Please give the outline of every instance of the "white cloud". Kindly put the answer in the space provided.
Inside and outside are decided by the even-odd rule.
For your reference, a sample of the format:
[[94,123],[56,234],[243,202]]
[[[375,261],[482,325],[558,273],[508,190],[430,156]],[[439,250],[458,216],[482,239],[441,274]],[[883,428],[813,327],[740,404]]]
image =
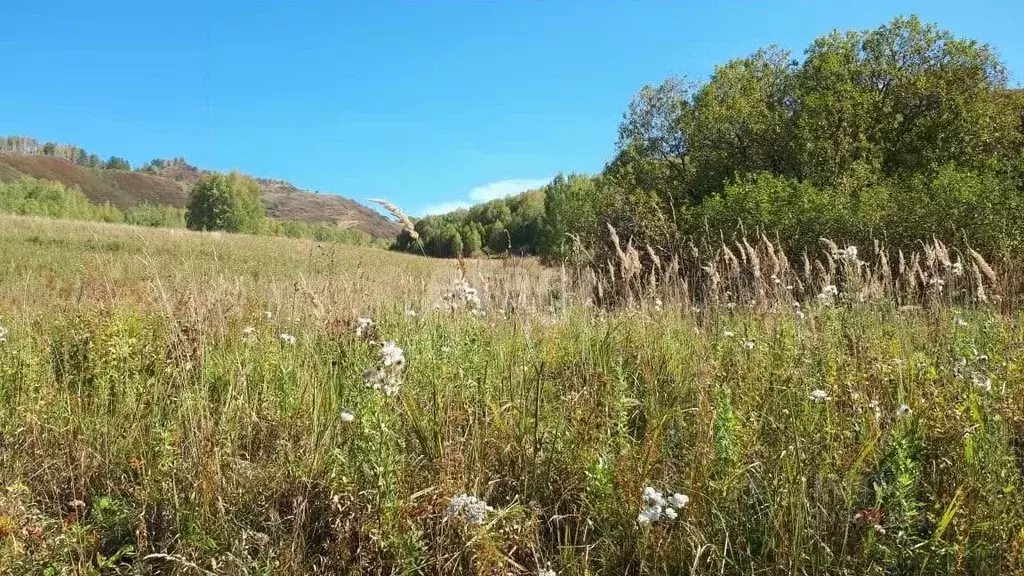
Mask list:
[[520,193],[525,191],[542,187],[548,183],[551,179],[508,179],[487,184],[475,187],[469,191],[469,198],[475,202],[484,202]]
[[418,215],[423,216],[443,214],[463,208],[467,208],[473,205],[517,194],[544,186],[550,182],[550,178],[533,179],[525,178],[498,181],[474,187],[469,191],[467,200],[452,200],[425,207],[419,211]]
[[452,212],[463,208],[467,208],[473,204],[466,201],[449,201],[425,207],[419,211],[421,216],[437,215]]

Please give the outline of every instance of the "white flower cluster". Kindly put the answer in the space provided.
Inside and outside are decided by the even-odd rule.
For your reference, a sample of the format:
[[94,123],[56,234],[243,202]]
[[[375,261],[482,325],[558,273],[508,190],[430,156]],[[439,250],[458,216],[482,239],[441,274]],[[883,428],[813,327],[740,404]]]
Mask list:
[[986,393],[991,392],[992,386],[992,382],[991,378],[987,373],[987,369],[988,355],[979,354],[975,348],[973,351],[973,359],[966,357],[962,358],[956,362],[954,369],[956,376],[963,380],[968,380],[980,391]]
[[666,498],[657,490],[651,486],[644,488],[641,496],[645,506],[640,512],[637,518],[638,525],[648,525],[661,519],[674,520],[678,515],[677,509],[681,509],[689,503],[689,497],[683,494],[676,493]]
[[281,333],[278,337],[279,341],[283,344],[292,345],[296,345],[296,337],[293,335],[285,333]]
[[838,296],[839,292],[838,288],[834,285],[829,285],[823,286],[822,292],[818,295],[818,299],[824,301],[832,299]]
[[357,320],[357,324],[355,330],[356,335],[367,340],[373,336],[374,324],[370,318],[360,317]]
[[810,400],[816,403],[826,401],[830,399],[830,398],[827,392],[821,389],[814,389],[809,395]]
[[849,263],[855,264],[859,262],[858,255],[858,250],[856,246],[848,246],[844,249],[839,249],[833,254],[837,257]]
[[402,382],[402,371],[405,365],[404,351],[393,342],[389,341],[381,343],[380,353],[381,357],[380,365],[376,368],[365,371],[362,376],[367,387],[383,392],[388,397],[395,396],[399,392]]
[[2,326],[0,326],[0,343],[6,342],[9,333],[8,329]]
[[484,523],[488,514],[494,511],[485,501],[474,496],[463,493],[456,496],[452,497],[444,513],[445,518],[450,518],[461,517],[468,523],[472,525],[479,525]]
[[460,309],[467,309],[475,313],[481,312],[482,304],[477,290],[471,286],[468,282],[463,279],[459,279],[454,282],[451,290],[442,295],[442,299],[445,303],[450,311],[456,311]]

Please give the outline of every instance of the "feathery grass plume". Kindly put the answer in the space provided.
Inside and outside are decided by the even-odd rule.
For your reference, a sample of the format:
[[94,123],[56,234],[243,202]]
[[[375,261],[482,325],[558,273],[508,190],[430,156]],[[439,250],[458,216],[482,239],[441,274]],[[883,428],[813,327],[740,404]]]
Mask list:
[[654,249],[649,245],[649,244],[645,245],[645,249],[652,263],[652,267],[660,274],[662,271],[661,260]]
[[657,284],[659,277],[662,273],[661,260],[653,248],[648,244],[644,246],[651,263],[651,268],[648,281],[649,285],[649,290],[653,292],[657,289]]
[[918,242],[922,247],[922,252],[924,255],[922,269],[930,273],[934,270],[937,259],[937,255],[933,245],[922,240],[918,240]]
[[832,253],[827,252],[823,255],[827,265],[823,266],[827,272],[827,275],[832,278],[836,277],[837,268],[835,260],[833,257]]
[[400,208],[388,201],[383,199],[369,199],[368,201],[379,205],[393,215],[401,223],[404,230],[413,240],[418,240],[419,236],[412,221]]
[[998,286],[998,278],[994,270],[985,260],[980,253],[979,253],[972,248],[968,248],[968,252],[974,262],[989,281],[993,287]]
[[921,274],[919,262],[920,258],[920,254],[916,252],[912,252],[910,259],[910,262],[906,269],[906,273],[904,277],[906,288],[907,290],[912,292],[917,290]]
[[723,259],[727,266],[728,275],[729,279],[737,283],[741,277],[741,266],[740,261],[724,242],[722,245],[722,253]]
[[979,302],[987,302],[987,296],[985,289],[981,271],[979,267],[976,263],[972,263],[971,270],[975,285],[975,296]]
[[714,302],[718,300],[718,293],[721,280],[717,268],[712,261],[701,267],[707,277],[706,283],[704,284],[706,297],[709,301]]
[[818,240],[824,244],[825,244],[831,254],[835,255],[839,254],[840,250],[837,244],[829,238],[822,237]]
[[764,250],[770,266],[770,275],[778,278],[784,273],[780,266],[780,260],[776,254],[771,240],[762,232],[760,235],[761,241],[765,247]]
[[742,239],[742,243],[747,253],[747,261],[749,266],[750,266],[753,277],[757,280],[761,279],[762,275],[760,259],[756,249],[748,242],[745,236]]
[[628,278],[631,279],[639,275],[642,269],[642,266],[639,253],[633,245],[631,239],[627,244],[625,252],[627,260],[626,260],[625,265]]
[[[834,276],[830,270],[825,267],[820,260],[814,260],[813,264],[815,273],[819,278],[819,283],[822,285],[832,285],[834,282]],[[813,282],[808,285],[814,286]]]
[[734,244],[737,249],[736,253],[738,254],[743,267],[747,267],[748,263],[747,255],[745,251],[742,243],[738,239],[734,239]]
[[802,255],[803,263],[803,275],[804,283],[808,286],[814,286],[813,277],[813,270],[811,262],[805,249]]
[[699,250],[697,246],[693,241],[691,236],[688,240],[688,244],[690,249],[690,253],[692,258],[694,262],[699,262],[700,258],[700,254]]
[[936,253],[940,261],[947,270],[947,271],[952,268],[952,262],[948,248],[937,238],[932,237],[936,248]]
[[883,285],[883,290],[887,292],[891,289],[892,277],[892,271],[890,265],[887,251],[884,247],[879,245],[877,249],[878,257],[878,269],[880,278]]
[[673,254],[668,266],[666,272],[665,276],[670,279],[675,279],[679,276],[680,264],[679,258],[677,254]]

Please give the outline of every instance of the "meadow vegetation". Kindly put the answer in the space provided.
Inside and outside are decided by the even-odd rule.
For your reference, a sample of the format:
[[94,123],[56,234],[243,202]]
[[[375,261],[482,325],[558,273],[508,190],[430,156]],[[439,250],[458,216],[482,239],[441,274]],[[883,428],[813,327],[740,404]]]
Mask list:
[[1024,332],[1002,270],[937,243],[906,257],[905,274],[884,278],[881,251],[822,245],[806,269],[767,238],[748,238],[715,263],[700,286],[668,261],[649,276],[632,275],[632,247],[622,245],[615,269],[598,278],[591,268],[544,268],[529,260],[444,261],[372,249],[278,238],[2,216],[0,228],[0,573],[11,574],[995,574],[1024,573],[1024,404]]
[[[269,220],[251,181],[241,176],[207,175],[197,184],[187,213],[142,207],[133,215],[90,204],[75,190],[24,179],[0,188],[0,219],[0,574],[524,574],[747,575],[1024,574],[1024,274],[1020,273],[1023,103],[990,47],[904,17],[873,30],[821,36],[798,62],[776,47],[725,64],[699,86],[676,79],[643,88],[625,113],[616,156],[601,174],[560,176],[542,190],[415,222],[387,201],[375,201],[397,216],[403,229],[393,251],[342,245],[341,229]],[[94,162],[76,147],[54,147],[50,153]],[[467,257],[487,253],[503,258],[439,260],[417,255]],[[19,151],[32,142],[7,139]]]

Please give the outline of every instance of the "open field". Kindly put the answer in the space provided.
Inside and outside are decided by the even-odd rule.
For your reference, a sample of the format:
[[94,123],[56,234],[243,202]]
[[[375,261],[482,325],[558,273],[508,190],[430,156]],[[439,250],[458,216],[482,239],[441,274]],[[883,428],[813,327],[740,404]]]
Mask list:
[[781,297],[745,304],[694,307],[691,302],[647,299],[611,312],[587,304],[556,271],[522,260],[466,262],[468,291],[453,263],[370,249],[275,238],[196,233],[0,216],[0,542],[0,574],[596,574],[1024,574],[1024,331],[1015,309],[951,303],[901,307],[886,299],[822,298],[795,306]]

